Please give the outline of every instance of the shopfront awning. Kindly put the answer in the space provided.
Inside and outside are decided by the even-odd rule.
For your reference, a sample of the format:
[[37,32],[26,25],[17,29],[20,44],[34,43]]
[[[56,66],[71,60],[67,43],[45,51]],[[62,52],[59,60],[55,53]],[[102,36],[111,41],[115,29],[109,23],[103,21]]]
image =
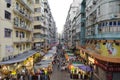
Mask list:
[[80,69],[87,72],[92,72],[93,70],[90,66],[82,65],[84,66],[79,66],[79,70]]
[[7,61],[4,61],[0,62],[0,65],[9,64],[20,62],[25,60],[29,57],[36,53],[36,51],[32,50],[30,51],[28,51],[18,55],[15,57]]
[[80,62],[73,62],[72,65],[76,67],[83,66],[84,66],[84,64]]

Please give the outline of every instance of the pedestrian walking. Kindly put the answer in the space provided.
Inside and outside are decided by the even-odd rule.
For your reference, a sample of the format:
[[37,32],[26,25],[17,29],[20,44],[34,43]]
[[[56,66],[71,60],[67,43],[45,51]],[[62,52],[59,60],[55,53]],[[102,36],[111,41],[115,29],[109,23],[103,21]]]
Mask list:
[[60,62],[59,61],[57,66],[59,67],[57,67],[59,71],[60,66]]

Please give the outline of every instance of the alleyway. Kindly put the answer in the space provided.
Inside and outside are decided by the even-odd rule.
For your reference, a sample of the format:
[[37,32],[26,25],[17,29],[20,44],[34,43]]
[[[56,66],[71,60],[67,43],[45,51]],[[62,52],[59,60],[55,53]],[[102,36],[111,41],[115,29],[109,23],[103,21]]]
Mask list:
[[71,80],[70,77],[69,73],[65,71],[61,71],[57,69],[57,65],[55,65],[54,68],[53,73],[51,75],[51,79],[49,80]]

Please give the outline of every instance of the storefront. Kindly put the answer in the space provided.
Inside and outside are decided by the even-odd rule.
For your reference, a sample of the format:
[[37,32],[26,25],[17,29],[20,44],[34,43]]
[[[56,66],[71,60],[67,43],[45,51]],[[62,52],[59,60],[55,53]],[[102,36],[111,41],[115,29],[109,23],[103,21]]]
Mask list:
[[2,78],[6,77],[10,77],[11,76],[15,78],[17,78],[17,74],[19,73],[20,75],[21,73],[26,71],[27,70],[28,71],[32,69],[33,67],[33,63],[34,59],[33,61],[33,55],[36,54],[36,51],[32,51],[34,50],[30,51],[29,51],[22,54],[20,54],[13,58],[7,61],[0,62],[1,68],[0,73],[1,71]]
[[[93,76],[99,80],[100,77],[100,79],[109,80],[119,80],[120,78],[120,72],[119,74],[120,70],[120,63],[115,63],[107,62],[99,60],[96,60],[95,63],[95,76]],[[102,73],[102,74],[101,75],[101,73]],[[117,75],[117,76],[116,77],[116,75]]]

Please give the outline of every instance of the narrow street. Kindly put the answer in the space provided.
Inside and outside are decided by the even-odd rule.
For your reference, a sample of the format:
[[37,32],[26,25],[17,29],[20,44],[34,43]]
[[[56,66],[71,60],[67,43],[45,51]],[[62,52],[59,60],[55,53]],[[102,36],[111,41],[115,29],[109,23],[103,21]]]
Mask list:
[[54,65],[53,69],[54,68],[52,75],[51,73],[51,79],[49,80],[71,80],[70,77],[69,73],[65,71],[61,71],[57,69],[57,65]]

